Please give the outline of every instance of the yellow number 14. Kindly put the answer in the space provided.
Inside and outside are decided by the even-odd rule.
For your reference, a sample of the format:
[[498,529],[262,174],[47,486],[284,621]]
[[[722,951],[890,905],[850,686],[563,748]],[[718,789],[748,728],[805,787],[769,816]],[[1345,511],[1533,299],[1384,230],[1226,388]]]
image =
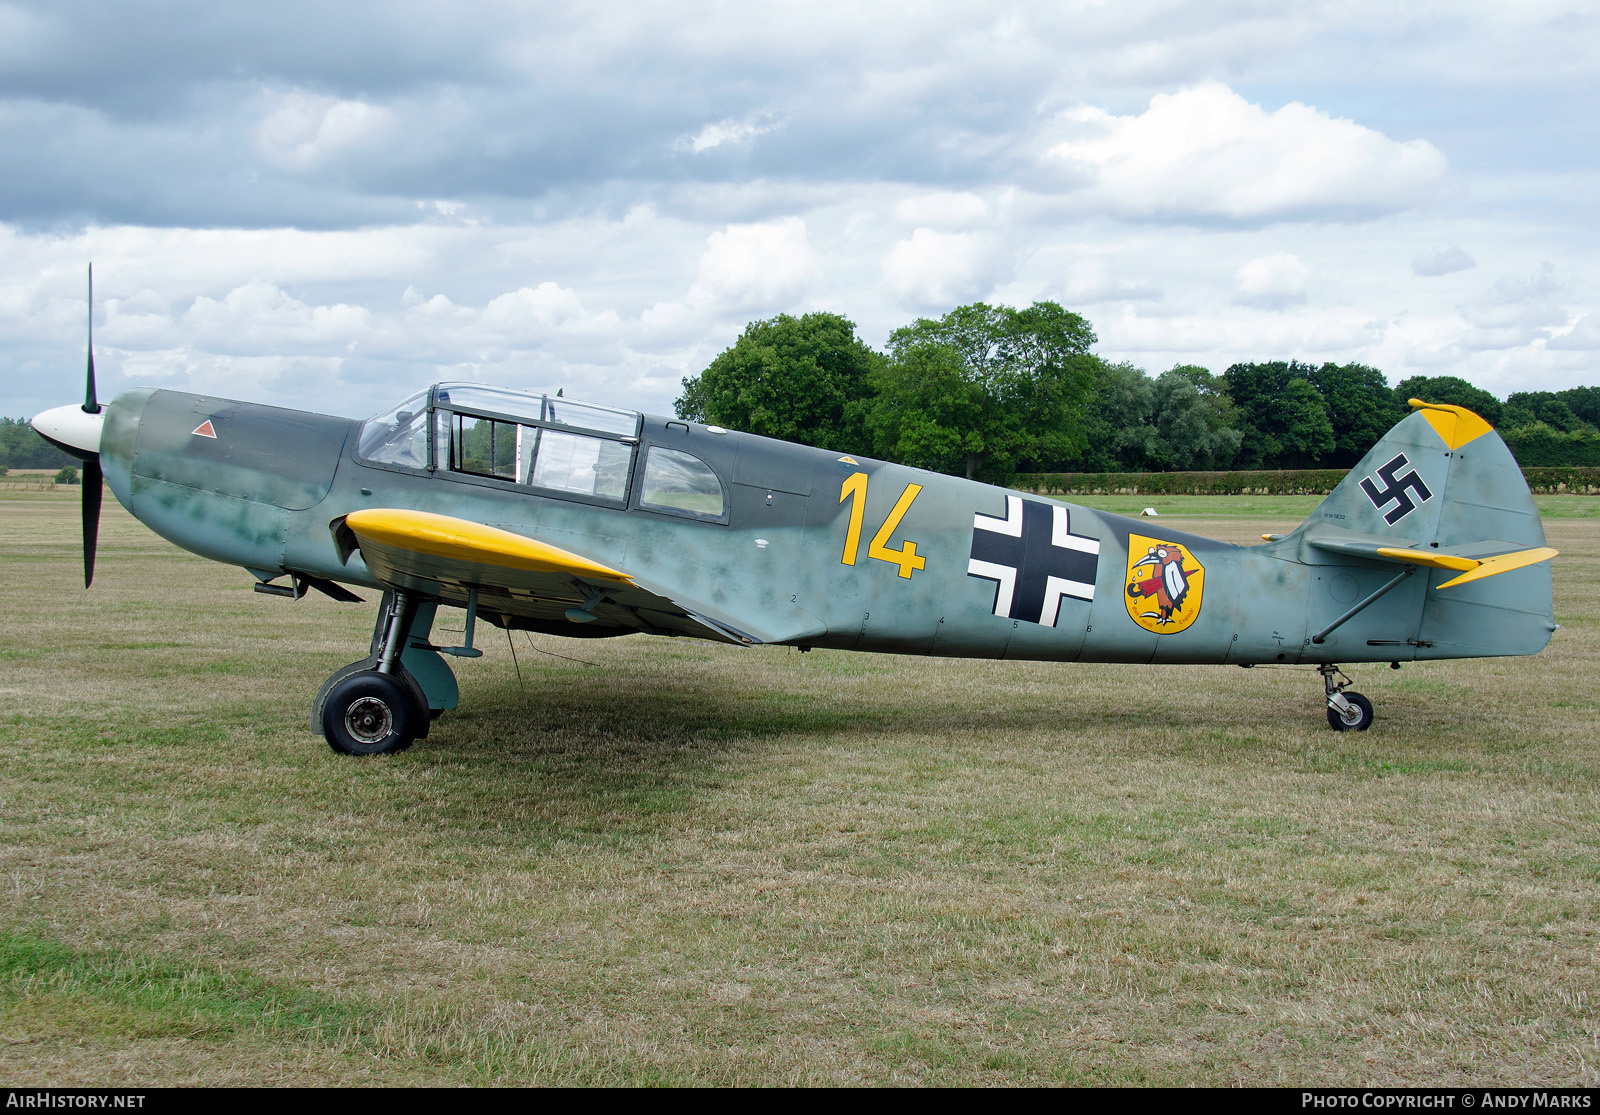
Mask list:
[[[913,572],[926,568],[926,559],[916,553],[916,543],[907,541],[900,550],[887,549],[886,544],[893,536],[911,505],[922,489],[921,485],[910,483],[902,493],[868,547],[868,557],[898,565],[898,576],[909,579]],[[840,501],[852,500],[849,523],[842,559],[843,564],[854,566],[857,561],[864,515],[868,476],[865,472],[857,472],[848,477],[842,485]]]

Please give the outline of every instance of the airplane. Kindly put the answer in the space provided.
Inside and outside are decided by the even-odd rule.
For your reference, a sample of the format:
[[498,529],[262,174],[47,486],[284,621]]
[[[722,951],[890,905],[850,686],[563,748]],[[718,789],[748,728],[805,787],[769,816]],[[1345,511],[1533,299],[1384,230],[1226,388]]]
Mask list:
[[[382,592],[368,654],[330,675],[313,702],[312,723],[337,753],[392,754],[428,735],[432,721],[458,704],[458,685],[446,657],[477,658],[476,623],[582,639],[641,634],[731,643],[1010,660],[1313,666],[1321,676],[1330,728],[1367,731],[1375,714],[1339,664],[1538,654],[1555,632],[1549,546],[1522,471],[1492,427],[1469,409],[1419,400],[1297,529],[1245,548],[1082,506],[857,455],[792,444],[701,423],[473,383],[439,383],[364,421],[164,389],[130,388],[103,406],[96,397],[91,330],[85,402],[39,413],[32,427],[85,462],[82,502],[85,588],[92,583],[102,485],[154,532],[194,553],[248,570],[258,592],[297,599],[311,590],[359,603],[351,585]],[[445,647],[429,641],[439,607],[465,609],[463,644]]]

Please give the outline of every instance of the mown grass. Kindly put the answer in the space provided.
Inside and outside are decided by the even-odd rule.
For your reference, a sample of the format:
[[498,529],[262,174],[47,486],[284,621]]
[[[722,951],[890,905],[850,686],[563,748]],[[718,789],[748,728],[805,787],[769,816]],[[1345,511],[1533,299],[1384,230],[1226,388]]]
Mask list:
[[[1546,497],[1563,629],[1537,658],[1356,669],[1380,716],[1371,733],[1334,735],[1323,726],[1315,674],[1290,670],[983,663],[732,648],[638,637],[605,642],[519,641],[520,684],[502,633],[487,630],[485,659],[459,666],[464,704],[406,754],[369,762],[335,757],[305,723],[321,678],[365,650],[371,608],[258,596],[244,574],[178,552],[108,505],[96,587],[82,591],[74,492],[0,502],[0,889],[0,1071],[11,1084],[252,1083],[1597,1083],[1600,862],[1593,666],[1600,633],[1600,530],[1573,497]],[[1240,541],[1293,527],[1315,499],[1193,496],[1171,510],[1174,525]]]

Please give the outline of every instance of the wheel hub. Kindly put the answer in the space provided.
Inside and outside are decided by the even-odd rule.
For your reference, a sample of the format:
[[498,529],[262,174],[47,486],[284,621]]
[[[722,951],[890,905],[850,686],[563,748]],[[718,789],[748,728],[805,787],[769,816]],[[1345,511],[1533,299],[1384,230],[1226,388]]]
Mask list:
[[393,725],[393,715],[387,704],[376,697],[361,697],[351,704],[345,713],[345,725],[352,737],[364,744],[375,744],[381,742],[391,733]]

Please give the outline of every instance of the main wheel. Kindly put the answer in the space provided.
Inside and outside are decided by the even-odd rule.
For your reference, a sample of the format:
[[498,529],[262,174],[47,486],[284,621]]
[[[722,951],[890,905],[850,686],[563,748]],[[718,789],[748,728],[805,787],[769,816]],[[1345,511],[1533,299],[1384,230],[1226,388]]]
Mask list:
[[322,730],[331,748],[337,752],[352,755],[374,755],[395,753],[411,746],[427,713],[418,707],[407,685],[392,676],[374,671],[363,671],[351,675],[336,684],[328,694],[322,712]]
[[1326,709],[1329,726],[1338,731],[1364,731],[1371,727],[1374,717],[1373,705],[1365,696],[1358,693],[1350,692],[1342,694],[1352,707],[1354,718],[1348,718],[1331,706]]

